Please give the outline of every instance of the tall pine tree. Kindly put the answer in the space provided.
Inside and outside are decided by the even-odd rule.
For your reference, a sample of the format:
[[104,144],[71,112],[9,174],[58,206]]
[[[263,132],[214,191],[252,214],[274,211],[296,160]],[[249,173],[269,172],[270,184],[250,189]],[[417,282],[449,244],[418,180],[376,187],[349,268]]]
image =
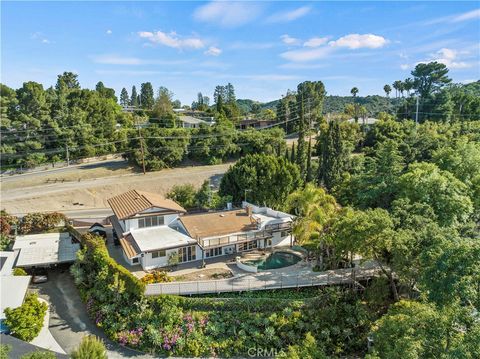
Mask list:
[[138,96],[136,88],[135,84],[134,86],[133,84],[131,94],[130,105],[136,107],[139,105],[138,100]]
[[306,174],[306,181],[307,183],[312,181],[313,179],[313,174],[311,164],[312,151],[311,150],[311,139],[310,137],[308,144],[307,155]]
[[295,147],[295,143],[292,144],[291,156],[290,161],[293,163],[297,162],[296,161]]
[[337,121],[330,121],[327,130],[320,134],[319,139],[319,153],[320,163],[318,177],[318,182],[330,190],[339,183],[348,162],[348,152],[342,140],[340,126]]
[[124,107],[129,106],[130,102],[129,100],[129,96],[127,91],[126,88],[122,88],[120,96],[120,104]]
[[155,101],[154,98],[154,92],[152,84],[150,82],[146,82],[141,84],[140,98],[141,102],[140,104],[141,108],[151,110],[153,107]]

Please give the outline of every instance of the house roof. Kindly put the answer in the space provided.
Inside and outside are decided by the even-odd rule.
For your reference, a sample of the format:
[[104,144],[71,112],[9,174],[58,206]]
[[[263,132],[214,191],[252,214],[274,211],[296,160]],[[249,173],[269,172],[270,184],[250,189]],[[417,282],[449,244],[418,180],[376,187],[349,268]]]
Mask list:
[[22,305],[24,299],[30,282],[31,276],[4,276],[0,276],[0,286],[1,290],[0,305],[0,319],[5,319],[4,311],[7,307],[12,308],[16,308]]
[[179,218],[180,221],[189,235],[193,238],[205,238],[226,235],[236,233],[252,231],[257,229],[257,225],[253,223],[249,215],[243,210],[236,210],[232,211],[228,211],[209,213],[190,215],[186,215]]
[[164,249],[174,248],[184,246],[191,244],[197,244],[196,240],[174,229],[167,226],[158,226],[156,227],[151,227],[131,230],[129,235],[125,238],[132,238],[135,244],[141,252],[146,252]]
[[0,254],[0,275],[11,275],[13,270],[14,263],[17,256],[17,252],[11,251],[1,251]]
[[106,200],[107,201],[118,219],[125,219],[153,207],[157,207],[162,208],[176,212],[186,212],[186,210],[178,204],[172,200],[164,198],[162,195],[136,190],[132,190]]
[[129,234],[125,237],[123,237],[119,239],[120,243],[121,246],[124,251],[125,255],[130,259],[139,255],[141,252],[134,240],[132,235],[130,234]]
[[43,234],[17,236],[14,243],[13,250],[19,252],[17,257],[16,266],[25,267],[38,266],[69,262],[73,262],[76,258],[76,253],[80,248],[79,243],[73,243],[69,233],[45,233]]
[[179,115],[179,120],[185,123],[194,124],[208,123],[205,121],[191,116],[181,115],[180,117]]

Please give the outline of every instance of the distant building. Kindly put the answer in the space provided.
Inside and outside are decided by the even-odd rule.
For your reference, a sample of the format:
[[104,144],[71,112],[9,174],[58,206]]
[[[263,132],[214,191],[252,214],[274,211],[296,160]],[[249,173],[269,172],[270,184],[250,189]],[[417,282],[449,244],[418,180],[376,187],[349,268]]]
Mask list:
[[178,118],[180,125],[177,127],[190,128],[199,128],[203,124],[209,126],[211,123],[195,117],[183,115],[178,116]]
[[240,121],[240,123],[236,126],[241,129],[246,129],[250,128],[259,129],[266,128],[270,127],[276,123],[276,121],[274,120],[251,119],[244,119]]
[[[377,118],[373,118],[369,117],[370,118],[358,118],[358,119],[357,123],[363,125],[370,126],[376,123],[378,120]],[[350,118],[350,119],[346,120],[351,123],[355,123],[356,122],[354,118]]]

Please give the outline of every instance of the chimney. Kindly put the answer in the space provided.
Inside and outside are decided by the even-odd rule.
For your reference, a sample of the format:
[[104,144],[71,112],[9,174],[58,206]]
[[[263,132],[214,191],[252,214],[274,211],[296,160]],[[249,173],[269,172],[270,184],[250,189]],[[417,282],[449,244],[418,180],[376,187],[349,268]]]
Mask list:
[[253,210],[251,206],[247,205],[245,208],[246,212],[249,217],[251,217],[253,213]]

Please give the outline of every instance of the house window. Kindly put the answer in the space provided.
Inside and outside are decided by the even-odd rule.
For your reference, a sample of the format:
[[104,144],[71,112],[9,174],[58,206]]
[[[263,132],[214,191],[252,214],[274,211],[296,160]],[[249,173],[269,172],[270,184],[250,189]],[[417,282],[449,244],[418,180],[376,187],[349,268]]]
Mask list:
[[240,244],[238,248],[239,248],[239,251],[242,251],[249,250],[257,248],[257,241],[255,240],[256,241],[252,241]]
[[166,250],[161,250],[153,252],[152,253],[152,258],[165,257],[166,255]]
[[164,225],[164,216],[153,216],[149,217],[139,218],[138,223],[138,227],[141,228],[157,226]]
[[140,258],[136,257],[132,259],[132,263],[136,264],[139,263],[139,259]]
[[179,261],[182,262],[186,262],[196,260],[196,246],[187,246],[189,247],[185,247],[179,248],[178,253]]
[[217,256],[222,255],[222,247],[220,247],[216,248],[210,249],[205,252],[205,254],[207,258]]

